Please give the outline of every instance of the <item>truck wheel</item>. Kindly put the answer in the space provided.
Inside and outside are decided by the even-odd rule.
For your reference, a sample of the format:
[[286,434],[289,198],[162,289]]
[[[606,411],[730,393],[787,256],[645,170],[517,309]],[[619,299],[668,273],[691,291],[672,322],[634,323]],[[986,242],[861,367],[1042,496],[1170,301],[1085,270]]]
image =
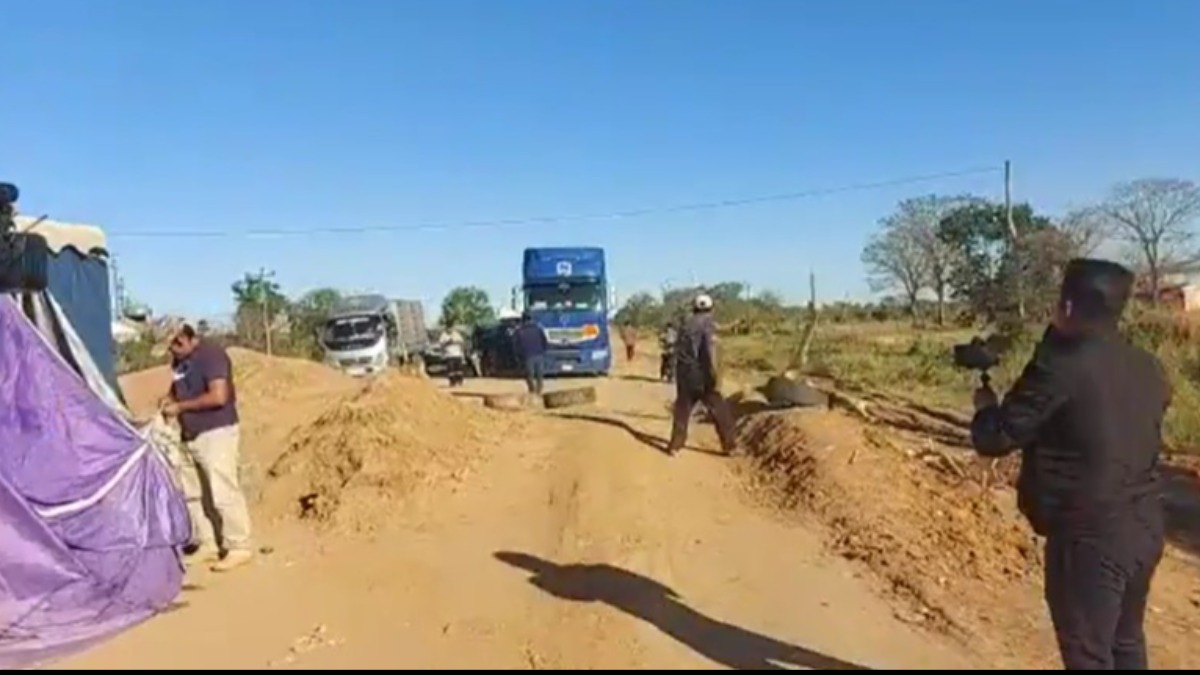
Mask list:
[[544,404],[547,409],[555,409],[579,405],[595,403],[597,399],[596,389],[592,386],[546,393],[543,397]]
[[827,394],[804,383],[781,376],[776,376],[769,379],[766,385],[762,388],[762,392],[772,407],[780,408],[795,407],[827,407],[829,400]]

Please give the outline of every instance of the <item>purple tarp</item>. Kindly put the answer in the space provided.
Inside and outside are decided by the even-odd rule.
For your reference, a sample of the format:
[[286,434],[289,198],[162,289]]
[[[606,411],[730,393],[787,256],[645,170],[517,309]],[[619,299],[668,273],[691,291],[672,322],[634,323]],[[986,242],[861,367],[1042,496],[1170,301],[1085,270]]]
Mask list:
[[186,507],[171,478],[168,467],[153,447],[87,388],[86,384],[45,342],[10,299],[0,295],[0,670],[26,667],[63,656],[102,641],[168,607],[180,593],[183,571],[177,550],[190,536]]

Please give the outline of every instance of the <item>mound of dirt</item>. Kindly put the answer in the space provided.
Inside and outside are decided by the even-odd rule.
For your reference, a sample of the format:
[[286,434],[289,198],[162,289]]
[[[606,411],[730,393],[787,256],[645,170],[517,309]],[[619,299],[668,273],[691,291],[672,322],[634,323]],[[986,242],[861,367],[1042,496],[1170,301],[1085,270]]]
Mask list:
[[464,479],[478,458],[515,435],[528,423],[528,417],[495,412],[463,403],[440,392],[427,381],[394,373],[371,381],[361,390],[332,403],[319,417],[291,434],[288,451],[268,471],[267,503],[280,515],[317,521],[337,529],[355,532],[374,530],[396,516],[401,504],[420,498],[422,488],[432,485],[456,484]]
[[[247,349],[234,347],[228,349],[233,368],[240,403],[255,406],[261,403],[271,404],[289,400],[315,390],[343,390],[354,381],[320,364],[305,360],[270,356]],[[166,393],[171,381],[169,366],[164,365],[120,377],[120,385],[130,407],[136,415],[146,416],[153,413],[158,400]]]
[[[232,365],[239,403],[242,449],[241,473],[244,490],[252,503],[257,502],[262,485],[263,467],[271,466],[287,446],[287,439],[293,430],[310,422],[335,399],[362,388],[360,383],[320,364],[305,360],[267,356],[261,353],[235,347],[228,350]],[[167,391],[171,381],[170,368],[163,366],[121,377],[121,387],[135,416],[147,418],[153,414],[158,402]]]
[[904,602],[896,614],[905,621],[965,638],[986,653],[1007,654],[1014,641],[1025,644],[1032,663],[1053,664],[1054,652],[1037,583],[1041,573],[1040,550],[1030,529],[997,491],[984,488],[956,467],[970,460],[946,457],[927,448],[906,447],[903,437],[883,435],[883,428],[868,427],[838,411],[764,413],[748,418],[740,431],[761,475],[785,507],[807,509],[828,527],[830,547],[839,555],[865,564],[887,584],[887,590]]

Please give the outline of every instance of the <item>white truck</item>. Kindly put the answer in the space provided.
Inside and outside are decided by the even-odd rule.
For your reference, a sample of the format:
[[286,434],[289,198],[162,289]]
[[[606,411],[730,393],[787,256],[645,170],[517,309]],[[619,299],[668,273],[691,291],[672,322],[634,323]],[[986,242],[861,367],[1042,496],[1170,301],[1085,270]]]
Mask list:
[[395,365],[408,362],[418,357],[428,344],[428,335],[424,322],[423,306],[419,301],[403,300],[390,300],[381,295],[361,295],[344,298],[333,310],[324,325],[320,338],[325,354],[325,364],[355,377],[377,374]]

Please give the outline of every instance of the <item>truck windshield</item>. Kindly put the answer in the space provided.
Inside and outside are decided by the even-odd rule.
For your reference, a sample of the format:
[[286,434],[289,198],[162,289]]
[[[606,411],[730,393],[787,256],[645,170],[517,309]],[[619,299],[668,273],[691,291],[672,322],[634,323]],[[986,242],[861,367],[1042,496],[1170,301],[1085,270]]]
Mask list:
[[560,311],[598,312],[603,310],[604,300],[604,292],[602,284],[582,284],[578,285],[563,284],[559,285],[533,286],[527,288],[527,308],[533,311],[551,310]]
[[347,317],[329,321],[326,325],[323,337],[326,344],[331,345],[346,346],[352,343],[368,346],[378,340],[383,335],[383,322],[379,317],[373,316]]

